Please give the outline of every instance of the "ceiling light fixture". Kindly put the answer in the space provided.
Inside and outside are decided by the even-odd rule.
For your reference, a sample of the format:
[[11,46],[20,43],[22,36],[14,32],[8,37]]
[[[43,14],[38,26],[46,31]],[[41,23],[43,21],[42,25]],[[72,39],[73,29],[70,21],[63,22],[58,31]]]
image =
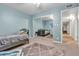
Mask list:
[[71,20],[74,21],[75,19],[75,18],[74,14],[71,14],[66,18]]

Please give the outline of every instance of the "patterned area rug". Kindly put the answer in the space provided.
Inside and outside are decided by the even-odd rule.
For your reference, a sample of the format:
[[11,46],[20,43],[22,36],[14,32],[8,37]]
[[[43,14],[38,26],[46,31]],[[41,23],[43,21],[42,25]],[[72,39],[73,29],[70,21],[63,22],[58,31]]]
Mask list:
[[23,48],[22,53],[23,51],[23,56],[63,56],[64,55],[63,51],[54,47],[49,46],[35,42],[35,43],[32,44],[27,46],[28,47]]

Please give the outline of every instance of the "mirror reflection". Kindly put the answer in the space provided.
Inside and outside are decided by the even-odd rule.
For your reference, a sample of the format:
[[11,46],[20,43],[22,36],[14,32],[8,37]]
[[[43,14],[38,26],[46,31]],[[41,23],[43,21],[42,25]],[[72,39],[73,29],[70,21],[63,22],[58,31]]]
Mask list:
[[37,18],[33,20],[33,29],[34,27],[33,31],[34,29],[33,33],[35,37],[40,37],[38,36],[44,37],[53,38],[53,15],[45,15],[47,16],[42,16]]
[[73,8],[68,10],[63,11],[62,16],[62,34],[63,40],[63,44],[65,44],[69,46],[74,46],[72,45],[76,46],[77,43],[78,45],[78,40],[77,35],[78,37],[77,31],[78,33],[77,28],[78,24],[77,23],[77,15],[78,17],[77,12],[77,8]]

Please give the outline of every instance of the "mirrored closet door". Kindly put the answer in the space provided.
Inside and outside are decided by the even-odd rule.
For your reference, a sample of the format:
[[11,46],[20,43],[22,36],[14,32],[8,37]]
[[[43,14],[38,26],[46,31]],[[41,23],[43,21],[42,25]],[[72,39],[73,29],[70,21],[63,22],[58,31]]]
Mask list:
[[73,8],[62,11],[62,43],[67,45],[68,46],[72,46],[70,47],[74,46],[77,46],[78,42],[78,26],[79,28],[78,23],[78,7],[74,7],[76,8]]
[[47,37],[52,38],[53,36],[53,19],[51,19],[50,15],[45,15],[47,16],[40,16],[38,17],[33,19],[33,36],[36,37]]

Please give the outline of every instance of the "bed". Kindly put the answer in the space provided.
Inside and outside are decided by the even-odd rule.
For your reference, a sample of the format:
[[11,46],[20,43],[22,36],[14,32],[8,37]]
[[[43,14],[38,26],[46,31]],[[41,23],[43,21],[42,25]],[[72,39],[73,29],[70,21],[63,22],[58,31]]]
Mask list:
[[8,36],[0,37],[0,51],[3,51],[11,48],[22,44],[29,43],[29,40],[26,34],[21,34],[23,35],[12,35]]

